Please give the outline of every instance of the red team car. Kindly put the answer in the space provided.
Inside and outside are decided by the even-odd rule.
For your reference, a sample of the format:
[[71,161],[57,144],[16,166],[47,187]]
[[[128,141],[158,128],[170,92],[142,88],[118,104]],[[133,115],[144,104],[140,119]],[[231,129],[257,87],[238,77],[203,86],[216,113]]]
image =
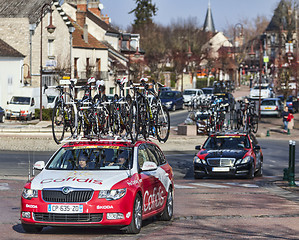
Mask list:
[[173,215],[173,195],[174,187],[172,170],[159,147],[150,141],[138,141],[134,144],[129,141],[113,141],[103,140],[99,141],[74,142],[65,144],[54,154],[46,164],[42,161],[36,162],[34,168],[42,171],[24,186],[21,201],[21,221],[25,232],[39,232],[46,226],[114,226],[125,227],[127,233],[138,233],[142,225],[142,220],[155,215],[162,220],[170,220]]

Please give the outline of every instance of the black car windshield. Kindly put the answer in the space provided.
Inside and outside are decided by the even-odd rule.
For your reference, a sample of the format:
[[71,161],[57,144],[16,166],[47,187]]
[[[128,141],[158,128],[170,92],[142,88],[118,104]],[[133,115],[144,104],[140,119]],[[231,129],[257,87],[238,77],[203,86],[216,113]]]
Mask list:
[[175,94],[175,92],[169,92],[171,91],[167,92],[169,91],[165,91],[161,93],[160,98],[169,99],[170,99],[174,98]]
[[183,93],[183,95],[192,95],[192,94],[196,95],[196,91],[194,90],[185,90]]
[[130,169],[132,166],[132,148],[113,146],[81,146],[83,147],[77,146],[79,147],[72,147],[62,148],[51,160],[45,169],[52,170],[110,170],[119,170]]
[[30,97],[12,97],[11,102],[10,100],[10,104],[14,104],[29,105],[30,103]]
[[203,147],[205,149],[211,150],[226,149],[239,149],[250,148],[250,144],[248,138],[245,136],[213,136],[208,138]]

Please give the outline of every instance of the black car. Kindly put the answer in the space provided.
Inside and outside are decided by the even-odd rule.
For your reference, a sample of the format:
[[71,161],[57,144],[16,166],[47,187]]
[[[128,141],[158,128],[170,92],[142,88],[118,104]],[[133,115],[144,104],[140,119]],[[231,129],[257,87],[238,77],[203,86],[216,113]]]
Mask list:
[[213,100],[217,99],[221,99],[223,105],[227,105],[228,103],[228,106],[226,108],[227,112],[229,110],[231,110],[235,108],[235,100],[232,94],[230,93],[214,93],[213,98]]
[[256,175],[261,177],[263,166],[263,155],[261,149],[254,135],[250,133],[236,132],[224,132],[210,135],[202,146],[196,146],[195,149],[200,150],[194,158],[193,165],[194,163],[194,177],[198,179],[207,176],[226,176],[245,177],[251,179]]
[[0,109],[0,122],[2,122],[2,124],[5,120],[5,111],[1,106]]

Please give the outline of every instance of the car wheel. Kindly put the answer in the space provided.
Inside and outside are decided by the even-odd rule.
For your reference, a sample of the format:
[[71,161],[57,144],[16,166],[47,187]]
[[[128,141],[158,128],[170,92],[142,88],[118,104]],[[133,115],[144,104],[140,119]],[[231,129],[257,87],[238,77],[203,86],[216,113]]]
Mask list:
[[137,234],[140,232],[142,225],[142,202],[141,198],[139,194],[137,194],[134,202],[132,218],[130,225],[127,227],[126,232],[130,234]]
[[281,112],[279,111],[277,115],[277,118],[281,118]]
[[4,123],[5,121],[5,115],[3,115],[1,121],[0,122]]
[[254,162],[252,161],[249,172],[247,176],[247,179],[253,179],[254,177],[254,173],[255,171],[254,166]]
[[173,215],[173,193],[172,188],[170,188],[168,193],[167,196],[167,201],[164,209],[161,215],[159,216],[158,217],[159,220],[164,221],[170,221],[172,219]]
[[176,104],[174,104],[172,108],[172,111],[176,111]]
[[256,176],[261,177],[263,174],[263,161],[261,161],[260,164],[259,168],[256,174]]
[[30,233],[37,233],[41,232],[43,228],[42,226],[38,226],[26,224],[22,224],[22,226],[25,232]]

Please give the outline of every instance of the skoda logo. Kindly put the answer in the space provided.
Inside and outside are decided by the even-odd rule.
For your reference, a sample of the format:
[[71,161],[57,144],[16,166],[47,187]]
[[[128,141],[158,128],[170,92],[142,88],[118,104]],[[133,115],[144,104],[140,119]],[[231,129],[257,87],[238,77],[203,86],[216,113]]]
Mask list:
[[67,187],[63,187],[62,189],[62,193],[65,194],[69,194],[71,192],[71,188]]

